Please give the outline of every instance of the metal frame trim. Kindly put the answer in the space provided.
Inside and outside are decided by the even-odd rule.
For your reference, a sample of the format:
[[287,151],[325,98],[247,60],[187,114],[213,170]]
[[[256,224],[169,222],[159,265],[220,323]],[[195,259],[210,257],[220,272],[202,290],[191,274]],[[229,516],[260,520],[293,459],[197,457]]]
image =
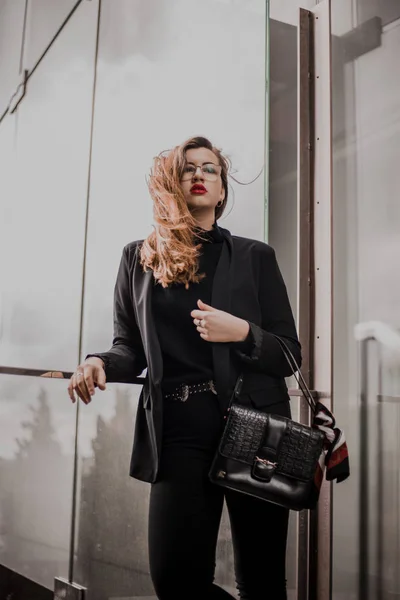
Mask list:
[[[314,184],[314,238],[316,262],[314,271],[315,281],[315,322],[314,343],[315,349],[314,372],[314,387],[330,392],[323,402],[328,408],[332,409],[332,371],[333,319],[332,308],[333,302],[332,293],[333,289],[332,246],[332,100],[331,33],[331,0],[324,0],[312,9],[314,17],[315,67],[315,135],[314,139],[315,155]],[[320,600],[331,600],[332,593],[332,484],[325,481],[322,486],[317,515],[318,520],[316,565],[317,577],[313,598]]]

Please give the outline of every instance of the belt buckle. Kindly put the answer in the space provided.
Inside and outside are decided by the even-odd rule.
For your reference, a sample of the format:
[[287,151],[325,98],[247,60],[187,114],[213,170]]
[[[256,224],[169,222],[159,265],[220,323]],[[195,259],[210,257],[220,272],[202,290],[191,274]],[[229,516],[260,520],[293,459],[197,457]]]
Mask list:
[[179,400],[182,402],[186,402],[189,396],[190,390],[189,391],[189,386],[185,384],[186,385],[182,385],[180,392],[180,396]]
[[218,393],[215,387],[214,381],[212,380],[211,380],[207,383],[209,383],[209,388],[211,392],[215,395],[219,394]]

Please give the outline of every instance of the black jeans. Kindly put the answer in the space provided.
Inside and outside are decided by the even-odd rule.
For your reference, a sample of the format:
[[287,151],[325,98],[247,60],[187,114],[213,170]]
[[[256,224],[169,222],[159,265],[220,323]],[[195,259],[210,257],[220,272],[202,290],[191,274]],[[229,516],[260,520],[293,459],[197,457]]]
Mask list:
[[[226,491],[208,482],[208,470],[221,433],[222,422],[215,396],[200,393],[197,398],[189,398],[187,403],[176,403],[166,406],[164,427],[165,437],[159,481],[151,487],[149,522],[149,548],[150,570],[154,586],[159,600],[185,600],[232,599],[231,595],[213,583],[214,577],[217,538],[224,498],[225,497],[230,519],[235,562],[235,574],[241,600],[286,600],[285,561],[289,511],[272,504],[232,491]],[[272,412],[290,416],[290,409],[287,402],[272,407]]]

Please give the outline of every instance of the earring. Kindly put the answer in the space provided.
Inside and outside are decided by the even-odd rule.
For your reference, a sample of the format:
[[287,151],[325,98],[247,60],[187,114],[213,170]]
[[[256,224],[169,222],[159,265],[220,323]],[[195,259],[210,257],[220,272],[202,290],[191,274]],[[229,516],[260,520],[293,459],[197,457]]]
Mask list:
[[217,207],[221,207],[223,204],[223,200],[221,200],[217,203]]

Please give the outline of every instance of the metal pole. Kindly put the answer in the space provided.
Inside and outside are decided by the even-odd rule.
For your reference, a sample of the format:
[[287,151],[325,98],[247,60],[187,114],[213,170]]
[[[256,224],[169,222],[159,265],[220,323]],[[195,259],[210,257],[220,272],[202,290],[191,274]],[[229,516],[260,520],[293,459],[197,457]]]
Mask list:
[[360,420],[359,443],[360,476],[359,483],[359,571],[358,600],[369,600],[368,571],[368,559],[369,537],[368,527],[369,507],[368,489],[369,485],[368,456],[368,344],[371,338],[366,338],[361,341],[360,345],[361,349],[360,364]]
[[377,406],[377,496],[377,579],[376,600],[383,600],[384,577],[383,576],[383,554],[384,552],[383,544],[384,508],[384,472],[383,449],[383,417],[382,412],[383,408],[380,400],[382,392],[382,358],[381,345],[378,348],[378,383]]

